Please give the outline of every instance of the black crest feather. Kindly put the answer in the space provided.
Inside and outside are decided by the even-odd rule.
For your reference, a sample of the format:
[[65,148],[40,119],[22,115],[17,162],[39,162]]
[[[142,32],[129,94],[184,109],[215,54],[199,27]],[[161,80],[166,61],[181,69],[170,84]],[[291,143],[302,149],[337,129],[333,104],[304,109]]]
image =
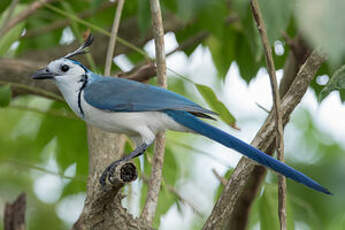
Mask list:
[[93,43],[94,39],[94,37],[92,33],[90,33],[88,37],[82,45],[77,49],[76,50],[65,55],[64,58],[68,58],[68,59],[74,56],[83,54],[87,53],[87,50],[84,50],[88,47]]

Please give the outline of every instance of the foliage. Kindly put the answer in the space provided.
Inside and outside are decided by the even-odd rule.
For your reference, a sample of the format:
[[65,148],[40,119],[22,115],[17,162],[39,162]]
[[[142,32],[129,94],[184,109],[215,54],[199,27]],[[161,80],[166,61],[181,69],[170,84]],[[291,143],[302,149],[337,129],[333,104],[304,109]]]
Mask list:
[[319,99],[320,101],[324,99],[331,91],[335,90],[339,90],[342,97],[343,99],[345,95],[345,65],[344,65],[336,71],[332,76],[328,83],[322,90],[319,95]]
[[3,85],[5,86],[0,86],[0,107],[5,107],[9,105],[11,98],[11,89],[9,85]]
[[[25,24],[25,22],[21,22],[15,26],[7,33],[3,36],[1,37],[0,42],[0,56],[1,56],[5,55],[8,50],[10,49],[11,45],[19,39],[24,28]],[[21,4],[17,6],[13,14],[14,14],[13,17],[14,17],[20,14],[20,12],[24,9],[26,5],[25,4]],[[5,10],[0,16],[0,26],[5,20],[5,16],[6,18],[9,13],[8,10]]]
[[[345,50],[345,46],[343,42],[343,38],[345,31],[345,18],[343,11],[345,8],[345,2],[341,0],[334,0],[331,5],[326,2],[321,0],[315,0],[311,5],[309,0],[302,0],[296,8],[296,14],[299,25],[304,28],[304,32],[308,39],[317,47],[321,47],[328,54],[330,59],[333,64],[340,64],[344,59]],[[337,15],[337,20],[333,20],[335,15]],[[331,34],[333,36],[328,36]]]
[[[18,193],[24,191],[29,195],[28,209],[29,229],[62,229],[70,227],[71,223],[58,216],[57,211],[63,199],[85,192],[88,169],[86,127],[82,121],[67,115],[72,113],[65,103],[29,96],[22,96],[11,99],[11,87],[3,84],[0,88],[0,165],[1,201],[12,201]],[[258,33],[253,20],[248,0],[178,0],[161,2],[165,18],[177,20],[180,25],[173,32],[179,45],[204,33],[204,38],[190,45],[183,50],[186,60],[192,59],[198,46],[205,47],[210,53],[216,72],[212,85],[205,85],[200,83],[202,79],[192,82],[206,103],[205,107],[215,110],[227,125],[234,126],[236,119],[232,114],[239,114],[216,96],[221,94],[214,89],[223,89],[223,83],[229,76],[229,68],[232,63],[236,62],[242,79],[248,84],[256,77],[259,69],[266,66]],[[270,42],[280,41],[284,50],[282,54],[274,53],[277,70],[283,67],[291,50],[282,34],[284,32],[293,39],[300,30],[311,48],[320,47],[328,54],[329,60],[318,74],[333,75],[325,89],[315,81],[311,86],[322,101],[332,90],[341,90],[341,99],[344,100],[344,59],[345,55],[344,30],[344,1],[338,0],[330,4],[325,1],[303,1],[261,0],[260,5],[268,32]],[[329,184],[339,196],[329,198],[308,190],[296,183],[288,183],[288,207],[289,229],[297,229],[296,223],[305,223],[312,229],[339,229],[344,225],[345,201],[341,195],[345,192],[343,177],[344,150],[334,141],[327,143],[323,140],[333,140],[317,128],[309,114],[304,113],[292,121],[300,119],[306,122],[297,125],[298,130],[302,133],[299,145],[307,148],[318,147],[315,155],[317,159],[313,165],[306,162],[288,160],[289,164],[300,169],[307,174],[319,178],[322,184]],[[0,39],[0,56],[4,57],[25,58],[29,52],[60,48],[62,35],[70,28],[74,37],[80,39],[81,33],[90,28],[93,33],[107,35],[113,21],[115,7],[106,0],[68,0],[41,8],[25,20],[14,27]],[[177,205],[183,215],[182,201],[167,188],[171,186],[183,189],[183,185],[195,179],[193,175],[194,159],[190,152],[201,158],[201,151],[192,145],[203,144],[204,139],[188,138],[179,134],[172,134],[173,138],[169,136],[165,162],[163,172],[164,180],[154,223],[158,229],[164,216]],[[274,179],[265,183],[251,210],[249,228],[254,229],[259,224],[262,229],[277,229],[276,208],[276,187]],[[121,22],[136,21],[138,26],[119,32],[136,32],[137,39],[145,40],[152,27],[148,0],[126,0]],[[45,201],[37,192],[37,180],[48,174],[53,174],[62,181],[58,191],[53,192],[58,198],[50,202]],[[194,99],[201,99],[188,88],[185,77],[169,82],[169,89]],[[132,64],[137,65],[146,61],[144,46],[131,48],[125,55]],[[150,165],[151,149],[141,161],[136,162],[143,168],[141,174],[148,177],[151,169]],[[147,183],[141,178],[140,188],[132,194],[140,193],[138,208],[142,208],[147,190]],[[0,29],[9,9],[10,0],[0,0]],[[23,0],[16,6],[14,18],[35,0]],[[74,164],[77,168],[71,179],[66,178],[66,173]],[[195,229],[199,229],[203,221],[194,214]],[[48,167],[49,158],[58,166],[56,170]],[[185,142],[188,148],[178,148],[177,142]],[[216,199],[222,190],[221,184],[214,193]],[[232,169],[227,169],[226,179],[232,174]],[[95,69],[102,70],[105,66],[97,65]],[[12,45],[19,41],[18,48]],[[212,195],[205,200],[213,200]],[[201,214],[206,214],[205,210],[201,210]],[[88,64],[93,65],[92,58]],[[126,44],[126,40],[118,43]],[[55,143],[55,147],[48,147]],[[175,66],[170,66],[174,70]]]
[[237,127],[235,125],[235,121],[236,121],[233,115],[230,113],[222,102],[218,100],[217,96],[215,94],[212,89],[204,85],[198,84],[196,84],[196,86],[199,92],[203,97],[206,101],[209,107],[215,111],[219,112],[219,116],[224,122],[233,127]]

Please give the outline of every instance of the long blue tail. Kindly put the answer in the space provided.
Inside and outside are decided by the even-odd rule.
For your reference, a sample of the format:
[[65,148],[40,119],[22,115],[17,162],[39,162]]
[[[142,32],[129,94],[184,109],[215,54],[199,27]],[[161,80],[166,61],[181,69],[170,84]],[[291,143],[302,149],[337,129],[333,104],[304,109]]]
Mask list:
[[218,142],[241,153],[251,159],[265,166],[270,168],[279,173],[283,175],[307,186],[315,190],[331,195],[332,193],[313,180],[302,173],[266,154],[250,145],[227,133],[202,121],[196,117],[189,113],[184,111],[174,111],[170,110],[164,112],[167,114],[177,122],[182,125],[200,134]]

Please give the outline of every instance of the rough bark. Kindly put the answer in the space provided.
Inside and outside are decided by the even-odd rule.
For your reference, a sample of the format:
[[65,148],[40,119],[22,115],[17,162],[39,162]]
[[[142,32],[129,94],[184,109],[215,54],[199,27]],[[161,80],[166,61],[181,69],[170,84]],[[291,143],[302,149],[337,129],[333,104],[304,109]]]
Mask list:
[[87,230],[91,229],[96,230],[101,230],[105,229],[109,230],[126,229],[152,229],[137,219],[136,219],[123,208],[120,201],[124,198],[120,191],[122,186],[114,186],[111,190],[103,191],[99,183],[99,179],[102,172],[110,163],[121,158],[125,139],[124,136],[105,132],[97,128],[89,126],[88,131],[89,161],[89,174],[87,188],[87,195],[84,207],[81,215],[76,223],[74,224],[73,229],[78,230]]

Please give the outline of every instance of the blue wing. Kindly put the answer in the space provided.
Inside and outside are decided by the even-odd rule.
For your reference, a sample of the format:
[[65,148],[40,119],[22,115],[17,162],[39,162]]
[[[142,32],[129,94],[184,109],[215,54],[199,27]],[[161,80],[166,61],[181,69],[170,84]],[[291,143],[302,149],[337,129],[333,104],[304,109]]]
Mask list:
[[210,118],[207,114],[217,114],[202,107],[182,96],[168,90],[150,85],[141,83],[134,81],[121,78],[105,77],[98,77],[92,81],[84,88],[84,97],[87,102],[93,106],[100,109],[116,112],[134,112],[155,111],[174,110],[191,112],[202,117]]

